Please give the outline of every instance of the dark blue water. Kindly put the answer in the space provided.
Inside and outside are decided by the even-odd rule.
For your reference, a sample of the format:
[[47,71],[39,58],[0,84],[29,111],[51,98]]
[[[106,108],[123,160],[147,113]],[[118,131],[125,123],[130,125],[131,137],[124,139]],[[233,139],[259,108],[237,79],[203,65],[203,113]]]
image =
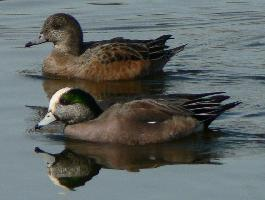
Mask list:
[[[0,125],[2,129],[0,136],[0,168],[1,176],[0,191],[3,199],[119,199],[223,199],[264,199],[265,137],[264,133],[265,109],[265,61],[264,54],[265,40],[264,36],[265,12],[265,3],[261,0],[234,1],[230,0],[215,1],[205,0],[199,1],[149,0],[91,1],[48,1],[5,0],[0,2],[0,72],[1,104]],[[33,126],[38,115],[34,110],[25,107],[25,105],[34,105],[47,106],[49,98],[55,90],[67,86],[77,86],[90,91],[99,99],[104,99],[114,95],[189,93],[224,91],[235,100],[243,101],[241,105],[225,114],[212,124],[213,132],[185,139],[171,144],[133,148],[87,144],[71,143],[60,137],[48,137],[46,133],[35,133],[29,130]],[[27,49],[23,48],[25,42],[37,36],[44,19],[49,15],[58,12],[66,12],[76,16],[83,28],[86,40],[101,40],[119,36],[135,39],[146,39],[158,37],[162,34],[171,34],[176,38],[167,42],[171,47],[188,43],[188,47],[165,66],[165,76],[147,79],[143,81],[134,81],[96,84],[82,81],[74,81],[46,80],[39,78],[42,61],[52,48],[51,44],[46,44]],[[80,179],[66,179],[79,169],[82,173],[84,186],[76,187],[76,192],[63,188],[58,181],[82,184]],[[34,152],[35,146],[50,153],[56,153],[57,165],[47,166],[42,160],[41,155]],[[34,73],[33,77],[26,76]]]

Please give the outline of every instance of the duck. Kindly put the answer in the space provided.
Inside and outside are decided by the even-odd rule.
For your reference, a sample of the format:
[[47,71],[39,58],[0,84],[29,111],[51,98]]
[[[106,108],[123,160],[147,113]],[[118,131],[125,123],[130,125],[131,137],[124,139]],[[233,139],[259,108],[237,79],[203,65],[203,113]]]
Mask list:
[[47,77],[71,79],[83,79],[93,81],[129,80],[138,79],[142,77],[154,74],[161,72],[165,64],[169,61],[171,57],[183,50],[186,44],[170,49],[165,44],[167,40],[172,39],[172,35],[163,35],[155,39],[147,40],[132,40],[121,37],[112,38],[110,40],[83,42],[83,32],[79,23],[74,17],[69,14],[63,13],[57,13],[48,17],[45,21],[43,25],[38,38],[25,44],[25,47],[29,47],[47,42],[53,43],[54,47],[52,51],[44,61],[42,69],[43,75]]
[[77,88],[66,87],[59,90],[54,94],[50,100],[47,114],[36,124],[35,129],[39,129],[55,121],[60,121],[65,124],[64,131],[65,136],[69,138],[96,143],[110,143],[128,145],[141,145],[161,143],[170,141],[185,137],[194,133],[197,133],[207,129],[212,122],[225,111],[230,109],[240,104],[238,101],[225,104],[221,104],[224,100],[229,98],[229,96],[216,93],[210,93],[209,95],[184,102],[167,101],[163,99],[151,99],[153,98],[131,100],[123,103],[116,103],[104,110],[99,105],[93,97],[89,93]]

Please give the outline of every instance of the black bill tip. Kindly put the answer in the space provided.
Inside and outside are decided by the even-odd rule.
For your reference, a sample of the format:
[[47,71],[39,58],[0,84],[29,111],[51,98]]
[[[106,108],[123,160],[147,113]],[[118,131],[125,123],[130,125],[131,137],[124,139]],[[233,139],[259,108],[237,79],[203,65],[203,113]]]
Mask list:
[[26,43],[25,46],[26,47],[30,47],[34,45],[34,44],[30,41]]
[[38,124],[36,124],[34,128],[36,129],[34,130],[38,130],[42,128],[42,126]]
[[34,152],[37,153],[43,153],[45,152],[38,147],[35,147]]

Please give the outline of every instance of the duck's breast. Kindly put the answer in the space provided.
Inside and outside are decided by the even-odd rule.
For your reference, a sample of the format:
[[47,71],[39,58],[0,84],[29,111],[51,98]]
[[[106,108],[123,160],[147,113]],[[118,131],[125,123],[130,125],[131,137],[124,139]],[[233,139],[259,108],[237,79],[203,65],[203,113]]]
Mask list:
[[75,74],[77,74],[79,70],[78,70],[80,65],[79,58],[70,54],[53,51],[46,59],[45,57],[44,64],[42,70],[44,75],[49,76],[70,78],[74,78],[75,76]]

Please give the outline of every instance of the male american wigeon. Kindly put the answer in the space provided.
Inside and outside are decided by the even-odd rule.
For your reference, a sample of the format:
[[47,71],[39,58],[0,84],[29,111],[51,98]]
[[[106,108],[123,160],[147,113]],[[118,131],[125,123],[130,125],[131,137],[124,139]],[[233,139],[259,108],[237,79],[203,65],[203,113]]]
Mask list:
[[180,46],[172,49],[167,49],[166,41],[171,38],[171,35],[164,35],[156,39],[150,40],[131,40],[120,37],[109,40],[88,42],[83,42],[83,33],[80,25],[74,17],[68,14],[62,13],[58,13],[48,17],[45,21],[40,33],[39,38],[33,41],[28,42],[25,47],[36,45],[47,42],[51,42],[54,44],[54,48],[50,55],[45,59],[42,70],[44,75],[52,77],[72,78],[92,80],[94,81],[111,80],[128,80],[138,78],[162,71],[162,69],[172,56],[184,49],[185,45]]
[[158,100],[148,99],[135,100],[124,103],[117,103],[108,108],[104,112],[91,95],[79,89],[71,88],[64,88],[57,91],[52,97],[49,104],[48,112],[45,116],[36,126],[36,130],[54,121],[59,120],[66,124],[64,131],[65,135],[72,138],[94,142],[103,143],[117,143],[131,145],[142,145],[150,143],[159,143],[176,139],[201,131],[208,127],[212,121],[225,111],[234,107],[241,102],[235,102],[222,105],[221,102],[230,97],[223,95],[215,95],[199,98],[181,103],[168,102],[162,99]]

